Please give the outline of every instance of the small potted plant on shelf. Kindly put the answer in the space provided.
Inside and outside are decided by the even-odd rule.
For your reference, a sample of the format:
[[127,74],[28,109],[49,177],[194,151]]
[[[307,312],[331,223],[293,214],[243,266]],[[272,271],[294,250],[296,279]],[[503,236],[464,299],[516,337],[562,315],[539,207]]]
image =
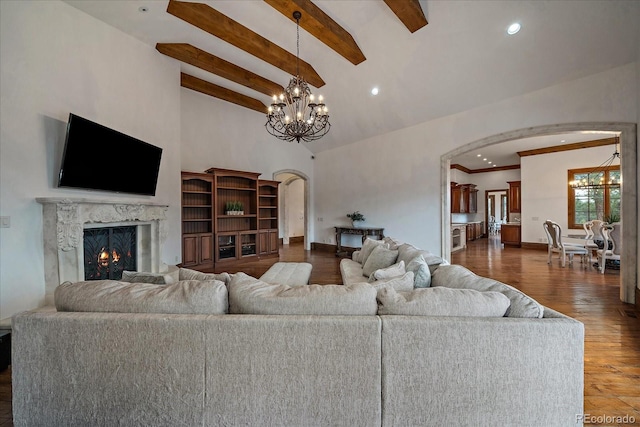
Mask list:
[[348,214],[347,213],[347,217],[351,219],[353,227],[360,227],[365,220],[365,217],[359,211],[355,211],[355,212]]
[[225,203],[225,214],[228,215],[243,215],[244,213],[243,209],[243,205],[241,202],[237,201],[231,201]]

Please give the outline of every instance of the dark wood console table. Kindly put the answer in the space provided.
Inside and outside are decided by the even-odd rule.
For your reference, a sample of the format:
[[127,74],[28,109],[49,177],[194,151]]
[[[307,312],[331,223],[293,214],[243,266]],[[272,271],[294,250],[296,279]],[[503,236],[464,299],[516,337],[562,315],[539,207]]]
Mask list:
[[337,249],[336,252],[336,256],[340,256],[341,253],[346,251],[342,251],[341,240],[342,234],[361,235],[363,243],[368,236],[377,236],[378,240],[384,238],[384,228],[368,227],[348,227],[336,226],[335,228]]

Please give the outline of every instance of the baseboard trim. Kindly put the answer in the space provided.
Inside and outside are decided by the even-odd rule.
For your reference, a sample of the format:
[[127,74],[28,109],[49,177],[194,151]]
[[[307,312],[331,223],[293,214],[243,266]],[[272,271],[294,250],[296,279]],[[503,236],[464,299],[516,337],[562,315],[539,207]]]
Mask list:
[[529,242],[522,242],[521,244],[521,248],[526,249],[532,249],[536,250],[547,251],[549,246],[545,243]]
[[304,236],[297,236],[293,237],[290,237],[289,239],[289,243],[304,243]]

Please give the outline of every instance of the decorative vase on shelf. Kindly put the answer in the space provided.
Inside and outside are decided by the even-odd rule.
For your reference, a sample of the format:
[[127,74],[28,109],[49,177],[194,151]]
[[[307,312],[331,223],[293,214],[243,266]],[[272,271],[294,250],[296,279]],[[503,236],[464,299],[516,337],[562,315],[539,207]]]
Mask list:
[[364,226],[364,221],[358,220],[352,220],[352,226],[355,228],[360,228]]

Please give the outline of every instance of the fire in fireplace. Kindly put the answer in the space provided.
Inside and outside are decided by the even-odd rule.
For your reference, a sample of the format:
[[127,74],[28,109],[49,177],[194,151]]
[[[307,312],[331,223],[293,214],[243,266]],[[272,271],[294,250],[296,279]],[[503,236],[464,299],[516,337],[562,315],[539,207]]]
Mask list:
[[85,280],[101,280],[105,279],[118,280],[122,277],[123,270],[136,271],[136,226],[123,226],[121,227],[112,227],[89,229],[85,229],[83,237],[84,249],[84,262]]

